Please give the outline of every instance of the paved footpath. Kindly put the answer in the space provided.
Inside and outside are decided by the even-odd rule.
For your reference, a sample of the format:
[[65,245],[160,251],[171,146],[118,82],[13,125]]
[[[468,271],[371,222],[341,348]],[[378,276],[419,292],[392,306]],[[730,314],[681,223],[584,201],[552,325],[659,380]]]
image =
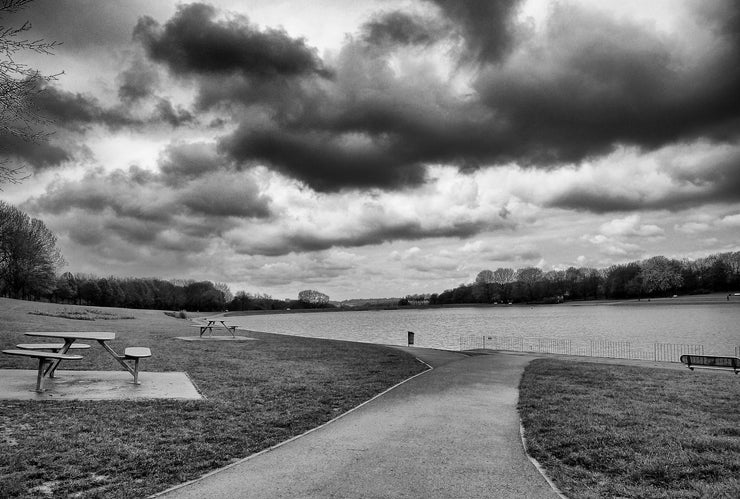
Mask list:
[[435,368],[414,378],[329,424],[267,452],[252,457],[167,492],[163,496],[169,498],[474,498],[558,498],[525,455],[521,442],[517,410],[518,384],[524,367],[533,357],[501,354],[469,356],[460,353],[418,348],[403,348]]

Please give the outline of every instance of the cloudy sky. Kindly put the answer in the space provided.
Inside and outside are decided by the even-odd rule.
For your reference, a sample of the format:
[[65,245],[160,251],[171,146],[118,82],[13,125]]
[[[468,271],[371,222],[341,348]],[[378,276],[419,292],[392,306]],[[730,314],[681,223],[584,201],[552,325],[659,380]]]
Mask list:
[[740,6],[733,0],[522,1],[502,0],[300,0],[181,2],[150,1],[36,0],[29,8],[1,22],[29,20],[33,26],[30,37],[63,42],[53,56],[18,56],[48,74],[64,72],[42,92],[38,108],[55,123],[48,144],[28,144],[0,138],[0,149],[34,174],[20,185],[3,185],[0,198],[43,220],[57,236],[70,271],[106,275],[204,279],[228,283],[232,289],[292,298],[302,289],[317,289],[336,299],[438,292],[472,280],[484,268],[537,266],[547,270],[578,266],[601,267],[657,255],[694,258],[740,248]]

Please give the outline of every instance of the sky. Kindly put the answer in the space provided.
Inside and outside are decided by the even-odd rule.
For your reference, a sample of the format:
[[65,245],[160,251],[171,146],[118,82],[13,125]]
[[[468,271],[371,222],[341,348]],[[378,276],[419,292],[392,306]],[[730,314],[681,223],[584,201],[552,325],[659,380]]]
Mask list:
[[61,41],[53,55],[19,54],[16,58],[48,75],[62,73],[38,95],[38,111],[52,121],[47,143],[31,144],[0,137],[0,151],[32,175],[21,183],[1,185],[0,198],[44,222],[56,235],[69,271],[106,275],[207,280],[228,284],[232,292],[266,293],[276,298],[296,298],[300,290],[315,289],[337,300],[439,292],[473,281],[482,269],[538,267],[546,271],[577,267],[602,268],[658,255],[692,259],[740,248],[740,4],[732,0],[525,1],[505,0],[299,0],[183,2],[152,1],[35,0],[24,10],[0,20],[4,26],[30,20],[29,38]]

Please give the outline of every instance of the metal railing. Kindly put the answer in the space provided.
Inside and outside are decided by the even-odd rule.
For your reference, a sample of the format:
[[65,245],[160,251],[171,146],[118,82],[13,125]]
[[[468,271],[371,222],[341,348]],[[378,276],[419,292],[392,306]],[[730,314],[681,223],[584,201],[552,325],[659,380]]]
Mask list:
[[[543,353],[578,356],[673,362],[679,362],[682,354],[704,355],[704,346],[695,344],[653,343],[651,349],[645,346],[635,347],[628,341],[560,339],[548,338],[534,338],[510,336],[475,335],[462,335],[460,339],[460,350],[486,349],[533,353]],[[740,356],[740,347],[735,347],[735,356]]]

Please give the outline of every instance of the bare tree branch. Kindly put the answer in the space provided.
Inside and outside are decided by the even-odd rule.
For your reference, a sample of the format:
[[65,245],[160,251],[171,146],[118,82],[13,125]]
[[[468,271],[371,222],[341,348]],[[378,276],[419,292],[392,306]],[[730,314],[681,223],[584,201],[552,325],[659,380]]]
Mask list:
[[[1,0],[0,6],[0,33],[0,138],[4,135],[14,136],[30,142],[45,140],[50,133],[42,128],[51,122],[42,116],[34,104],[34,97],[43,90],[48,82],[54,80],[61,74],[45,75],[25,64],[17,62],[15,57],[18,52],[28,51],[51,55],[53,49],[61,44],[55,41],[49,42],[42,39],[34,40],[24,39],[23,35],[31,29],[31,23],[26,21],[19,26],[6,26],[3,21],[6,15],[14,13],[28,5],[32,0]],[[6,157],[0,160],[0,185],[7,183],[18,183],[29,177],[23,166],[15,165]],[[5,155],[0,142],[0,158]]]

